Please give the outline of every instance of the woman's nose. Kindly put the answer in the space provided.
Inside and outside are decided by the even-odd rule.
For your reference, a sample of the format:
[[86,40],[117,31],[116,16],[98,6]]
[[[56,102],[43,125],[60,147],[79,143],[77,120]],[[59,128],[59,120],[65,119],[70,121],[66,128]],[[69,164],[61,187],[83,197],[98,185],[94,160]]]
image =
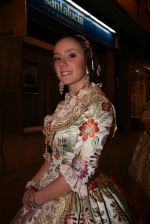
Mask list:
[[67,64],[67,62],[65,58],[61,58],[59,62],[59,65],[62,66],[66,66]]

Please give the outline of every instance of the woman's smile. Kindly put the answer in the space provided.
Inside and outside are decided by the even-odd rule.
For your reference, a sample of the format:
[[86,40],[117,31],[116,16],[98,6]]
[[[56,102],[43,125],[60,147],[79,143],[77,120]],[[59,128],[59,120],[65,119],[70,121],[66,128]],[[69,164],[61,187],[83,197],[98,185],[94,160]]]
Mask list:
[[63,72],[61,72],[62,77],[63,76],[67,76],[71,74],[71,72],[67,71]]

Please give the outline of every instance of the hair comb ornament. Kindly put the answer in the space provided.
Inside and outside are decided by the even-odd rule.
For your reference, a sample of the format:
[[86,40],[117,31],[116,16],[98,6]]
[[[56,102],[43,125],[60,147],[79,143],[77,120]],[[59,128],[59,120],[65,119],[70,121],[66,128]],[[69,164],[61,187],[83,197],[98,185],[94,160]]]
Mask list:
[[[93,53],[92,48],[89,41],[83,36],[79,34],[75,35],[80,38],[84,41],[83,47],[84,51],[85,49],[89,49],[90,53],[91,63],[92,70],[94,71],[94,66]],[[96,70],[97,77],[98,76],[100,76],[101,69],[101,65],[99,64]]]
[[88,40],[83,36],[78,34],[79,35],[75,35],[78,37],[82,39],[83,41],[84,39],[84,43],[83,48],[86,49],[88,48],[90,51],[91,56],[92,70],[94,70],[93,56],[93,54],[91,46]]

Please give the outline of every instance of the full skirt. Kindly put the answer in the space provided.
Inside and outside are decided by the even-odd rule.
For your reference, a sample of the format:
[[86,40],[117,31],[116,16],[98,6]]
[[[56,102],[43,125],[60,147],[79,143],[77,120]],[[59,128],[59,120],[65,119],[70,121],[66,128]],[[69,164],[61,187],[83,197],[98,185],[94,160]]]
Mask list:
[[88,185],[88,195],[84,199],[80,198],[78,194],[72,191],[68,194],[64,195],[64,196],[44,204],[42,208],[35,210],[27,211],[23,206],[15,217],[11,224],[91,224],[95,223],[96,224],[102,224],[106,223],[109,224],[130,224],[135,223],[131,217],[133,216],[132,211],[131,211],[125,198],[120,190],[120,188],[106,176],[102,173],[98,173]]

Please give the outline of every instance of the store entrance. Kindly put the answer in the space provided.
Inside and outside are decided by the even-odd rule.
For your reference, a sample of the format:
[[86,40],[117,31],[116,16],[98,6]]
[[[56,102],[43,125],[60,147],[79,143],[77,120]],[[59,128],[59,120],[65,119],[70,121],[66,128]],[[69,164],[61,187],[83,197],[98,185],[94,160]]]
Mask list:
[[148,99],[148,92],[150,92],[149,88],[147,84],[150,83],[149,79],[150,81],[149,71],[142,67],[138,65],[132,64],[131,67],[131,129],[136,130],[138,130],[140,127],[140,122],[141,118],[142,110]]

